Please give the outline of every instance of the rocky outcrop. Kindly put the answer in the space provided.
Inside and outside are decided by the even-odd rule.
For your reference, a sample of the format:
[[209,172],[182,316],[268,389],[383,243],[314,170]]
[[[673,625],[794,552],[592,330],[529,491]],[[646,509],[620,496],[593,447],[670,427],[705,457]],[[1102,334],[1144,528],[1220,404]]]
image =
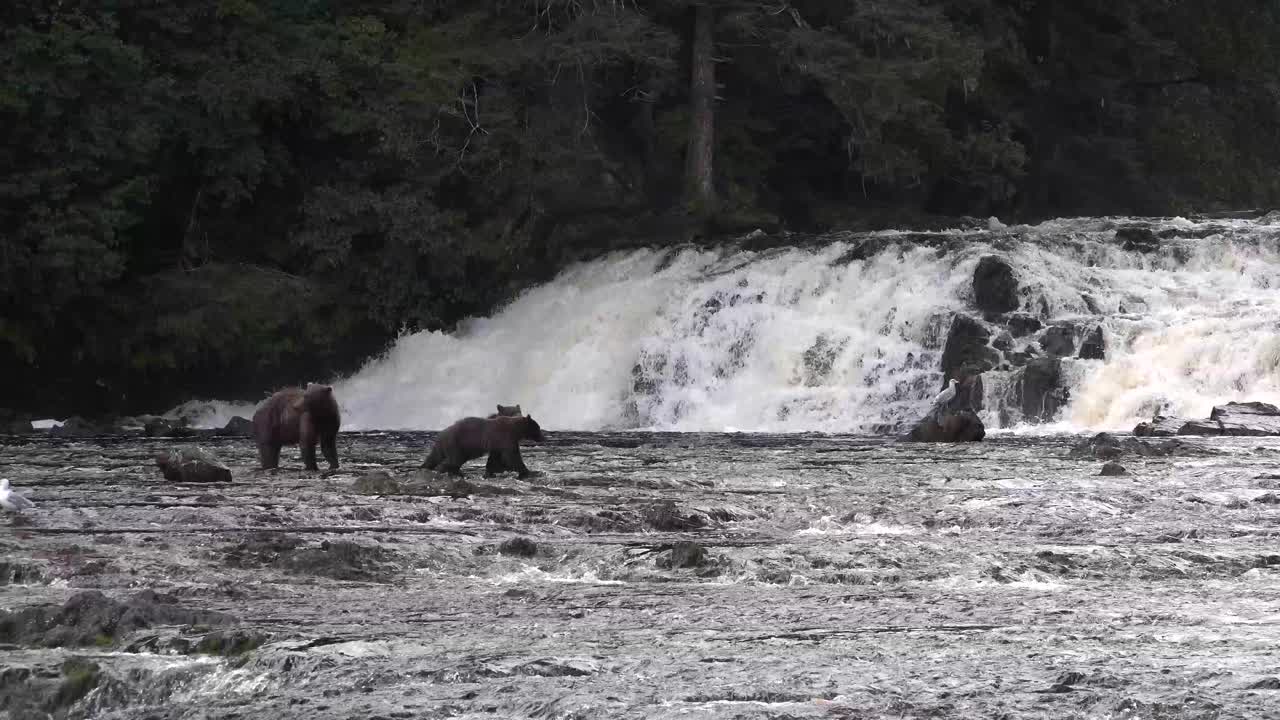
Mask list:
[[1069,390],[1062,386],[1061,359],[1053,357],[1032,358],[1019,372],[1014,384],[1017,401],[1025,420],[1045,422],[1051,421],[1069,400]]
[[948,333],[941,362],[944,383],[953,378],[960,379],[996,368],[1000,360],[1000,353],[990,346],[991,334],[987,327],[977,320],[964,315],[956,315],[953,319]]
[[181,607],[173,597],[145,590],[125,600],[117,601],[108,598],[98,591],[81,592],[73,596],[63,605],[39,605],[11,612],[0,612],[0,643],[42,647],[102,646],[137,630],[159,625],[211,626],[232,624],[238,621],[231,616],[217,612]]
[[253,424],[251,420],[240,416],[233,416],[223,428],[221,434],[226,436],[239,437],[251,437],[253,433]]
[[908,433],[899,440],[918,442],[970,442],[981,441],[985,436],[985,428],[980,418],[971,410],[966,409],[957,411],[940,408],[936,408],[916,423]]
[[1078,356],[1081,359],[1094,360],[1106,360],[1105,338],[1101,326],[1096,326],[1085,338],[1079,349]]
[[985,256],[980,259],[973,276],[973,285],[975,304],[979,310],[988,313],[1003,313],[1015,310],[1018,306],[1018,284],[1012,268],[1008,262],[998,256]]
[[1008,316],[1006,326],[1011,335],[1016,338],[1024,337],[1035,333],[1042,329],[1043,325],[1040,319],[1032,315],[1024,313],[1016,313]]
[[1045,354],[1064,357],[1069,357],[1075,354],[1075,333],[1074,328],[1068,325],[1061,325],[1048,328],[1040,338],[1039,343]]
[[1208,419],[1189,420],[1182,418],[1157,415],[1152,421],[1138,424],[1133,430],[1134,436],[1280,436],[1280,408],[1268,403],[1258,402],[1233,402],[1213,408]]
[[209,452],[200,447],[188,447],[157,454],[154,461],[166,480],[176,483],[232,483],[232,474],[230,468],[221,462]]
[[1178,454],[1205,454],[1204,450],[1177,440],[1171,440],[1158,443],[1134,438],[1118,438],[1104,431],[1075,444],[1068,453],[1069,457],[1114,460],[1126,455],[1145,457],[1157,457]]
[[1126,468],[1118,462],[1110,461],[1103,465],[1100,472],[1100,476],[1124,476],[1129,474]]
[[1115,240],[1121,244],[1123,249],[1127,251],[1133,251],[1148,253],[1159,250],[1161,246],[1160,238],[1148,227],[1139,226],[1119,227],[1115,232]]

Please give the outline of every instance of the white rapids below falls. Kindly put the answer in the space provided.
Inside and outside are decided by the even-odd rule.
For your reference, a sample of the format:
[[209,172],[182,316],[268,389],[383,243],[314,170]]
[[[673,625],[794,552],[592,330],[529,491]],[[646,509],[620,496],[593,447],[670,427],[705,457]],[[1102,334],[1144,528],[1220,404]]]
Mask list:
[[[974,306],[973,275],[980,257],[995,254],[1015,268],[1020,309],[1043,322],[1103,328],[1105,360],[1063,359],[1062,374],[1070,399],[1047,423],[1032,425],[1014,408],[1007,391],[1018,368],[1002,366],[985,374],[982,419],[989,429],[1028,432],[1124,431],[1158,411],[1191,417],[1206,417],[1213,405],[1234,400],[1280,401],[1280,216],[1256,219],[1063,219],[1032,226],[1002,226],[934,232],[837,233],[770,250],[671,248],[622,252],[570,267],[546,285],[531,288],[491,316],[463,322],[455,332],[405,333],[386,353],[335,384],[347,430],[439,429],[464,416],[488,413],[496,403],[519,403],[547,429],[859,433],[902,424],[919,417],[942,386],[941,353],[953,315],[983,316]],[[233,415],[252,416],[253,403],[194,401],[178,409],[204,427],[221,426]],[[1162,238],[1157,249],[1126,250],[1115,230],[1138,224]]]

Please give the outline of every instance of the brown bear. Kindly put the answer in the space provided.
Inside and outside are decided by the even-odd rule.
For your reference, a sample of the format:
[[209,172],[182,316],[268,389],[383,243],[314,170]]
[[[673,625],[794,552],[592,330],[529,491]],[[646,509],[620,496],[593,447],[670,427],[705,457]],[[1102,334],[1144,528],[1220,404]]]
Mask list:
[[515,417],[502,416],[491,418],[470,417],[459,420],[440,433],[423,465],[424,468],[460,475],[462,464],[488,453],[485,477],[507,470],[515,470],[523,479],[533,474],[524,464],[518,447],[521,440],[543,441],[544,437],[539,426],[531,416]]
[[285,445],[300,445],[304,467],[309,470],[318,470],[316,459],[316,445],[318,441],[331,470],[339,468],[336,446],[336,439],[340,424],[339,408],[330,385],[308,384],[306,390],[294,387],[283,389],[273,394],[255,413],[253,419],[253,435],[258,448],[262,469],[270,469],[278,467],[280,448]]
[[487,419],[492,419],[498,417],[518,417],[522,416],[521,406],[518,404],[511,406],[506,406],[499,404],[497,406],[497,413],[489,415]]

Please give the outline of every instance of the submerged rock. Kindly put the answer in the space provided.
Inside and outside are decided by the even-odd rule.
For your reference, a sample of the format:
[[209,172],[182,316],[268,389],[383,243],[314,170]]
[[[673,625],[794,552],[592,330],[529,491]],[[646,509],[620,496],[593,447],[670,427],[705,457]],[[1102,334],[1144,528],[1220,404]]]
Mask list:
[[1202,453],[1200,449],[1177,440],[1172,440],[1158,443],[1132,438],[1119,439],[1105,431],[1075,444],[1067,454],[1072,457],[1088,457],[1106,460],[1113,460],[1127,454],[1146,457],[1159,456],[1167,456],[1180,453]]
[[537,554],[538,547],[535,541],[522,536],[518,536],[504,541],[500,544],[499,549],[500,554],[504,555],[522,557],[532,557]]
[[174,450],[156,455],[155,460],[157,466],[166,480],[177,483],[229,483],[233,480],[230,468],[221,462],[209,452],[200,447],[188,447]]
[[387,471],[376,471],[359,476],[353,483],[352,492],[364,495],[384,495],[399,494],[401,490],[396,480]]
[[175,597],[145,590],[123,601],[112,600],[98,591],[86,591],[74,595],[63,605],[40,605],[10,612],[0,612],[0,642],[39,647],[72,647],[109,645],[134,631],[158,625],[193,625],[210,626],[236,624],[236,618],[223,613],[188,608],[178,605]]
[[1103,465],[1099,474],[1102,476],[1121,476],[1128,475],[1127,469],[1122,465],[1113,461],[1112,462],[1108,462]]
[[1012,266],[1003,258],[989,255],[981,258],[975,270],[973,278],[973,287],[976,307],[984,312],[1001,313],[1013,311],[1018,307],[1018,284]]
[[693,542],[677,542],[672,545],[669,553],[664,557],[659,557],[655,563],[658,567],[674,569],[700,567],[706,564],[709,558],[706,549],[700,544]]
[[1159,250],[1161,246],[1160,238],[1149,227],[1135,226],[1119,227],[1115,232],[1115,240],[1121,243],[1124,250],[1148,253]]

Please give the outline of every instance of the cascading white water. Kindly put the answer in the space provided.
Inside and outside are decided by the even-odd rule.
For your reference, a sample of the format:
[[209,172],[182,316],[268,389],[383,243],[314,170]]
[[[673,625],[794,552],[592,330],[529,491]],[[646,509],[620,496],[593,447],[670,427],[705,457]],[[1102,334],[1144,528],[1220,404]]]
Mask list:
[[[973,307],[972,275],[980,257],[994,253],[1008,260],[1017,275],[1023,307],[1046,322],[1103,328],[1106,360],[1065,359],[1063,373],[1072,400],[1056,417],[1064,429],[1126,429],[1157,411],[1204,417],[1213,404],[1233,400],[1280,401],[1280,226],[1263,221],[1142,221],[1167,238],[1154,252],[1125,251],[1113,238],[1118,219],[1055,220],[1032,227],[926,234],[837,235],[821,247],[762,251],[635,251],[577,265],[547,284],[530,290],[491,317],[468,321],[456,333],[420,332],[402,337],[389,352],[337,384],[346,429],[438,429],[463,416],[488,414],[496,403],[519,403],[547,429],[657,428],[670,430],[863,432],[916,419],[942,385],[941,356],[951,318],[956,312],[982,317]],[[984,421],[991,428],[1023,419],[1009,395],[1017,369],[1003,366],[986,373]],[[208,407],[202,423],[213,426],[251,408],[221,403]],[[883,250],[852,255],[849,251],[868,242]],[[1017,340],[1019,350],[1034,338]]]

